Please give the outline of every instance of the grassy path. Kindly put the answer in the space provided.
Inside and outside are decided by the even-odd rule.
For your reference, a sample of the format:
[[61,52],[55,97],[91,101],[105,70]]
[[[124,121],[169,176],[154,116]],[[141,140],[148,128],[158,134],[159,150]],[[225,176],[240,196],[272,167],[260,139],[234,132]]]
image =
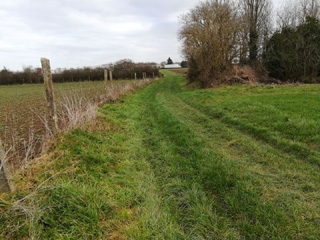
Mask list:
[[[319,185],[319,167],[301,161],[299,155],[294,157],[276,144],[271,144],[258,136],[253,138],[251,133],[218,118],[195,103],[190,103],[188,96],[179,87],[185,83],[182,77],[167,72],[167,79],[161,81],[133,97],[133,103],[128,103],[125,117],[132,121],[132,134],[140,136],[139,145],[136,150],[146,163],[148,172],[153,177],[148,186],[152,188],[154,194],[145,196],[145,202],[139,208],[137,223],[131,232],[134,239],[141,239],[157,237],[161,239],[220,239],[297,238],[302,237],[318,238],[320,232],[316,230],[319,223],[319,204],[315,203],[317,193],[308,195],[304,189],[317,189]],[[110,110],[106,105],[106,115]],[[158,204],[152,204],[155,198]]]
[[[167,71],[165,78],[115,103],[105,105],[101,110],[101,118],[94,128],[84,131],[79,130],[67,135],[57,147],[57,159],[49,169],[67,169],[67,173],[55,178],[46,189],[37,195],[37,209],[47,209],[39,213],[38,221],[29,222],[22,228],[12,231],[22,222],[21,218],[8,229],[0,229],[15,238],[30,235],[43,239],[246,239],[320,239],[320,205],[319,142],[318,127],[314,127],[318,117],[303,119],[310,113],[302,106],[301,115],[295,109],[276,107],[272,103],[276,97],[264,100],[265,95],[254,89],[236,96],[231,91],[242,92],[236,87],[216,90],[189,90],[184,87],[185,81],[182,76]],[[263,89],[270,95],[274,94],[282,98],[296,90]],[[15,213],[9,211],[1,218],[4,223]],[[316,94],[308,102],[320,102]],[[260,98],[256,101],[249,101],[247,97]],[[293,134],[288,126],[296,126]],[[310,109],[319,110],[313,104]],[[41,176],[39,182],[47,177]]]

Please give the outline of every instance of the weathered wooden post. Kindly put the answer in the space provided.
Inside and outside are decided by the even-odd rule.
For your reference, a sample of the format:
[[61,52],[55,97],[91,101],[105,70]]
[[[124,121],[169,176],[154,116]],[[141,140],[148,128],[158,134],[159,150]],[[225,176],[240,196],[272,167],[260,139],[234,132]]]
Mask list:
[[155,77],[155,73],[153,71],[153,80]]
[[0,193],[8,192],[13,191],[13,185],[11,181],[11,175],[7,166],[5,157],[5,153],[2,147],[2,144],[0,140]]
[[113,82],[113,73],[114,72],[110,71],[110,80],[112,84]]
[[50,66],[50,62],[49,60],[45,58],[41,58],[42,69],[43,73],[44,83],[46,95],[47,105],[47,109],[49,117],[49,126],[53,126],[53,133],[54,133],[58,131],[58,120],[56,112],[56,108],[54,100],[54,94],[52,78],[51,70]]
[[107,91],[107,87],[108,75],[108,70],[106,69],[104,69],[104,83],[105,91]]
[[135,80],[137,80],[137,73],[134,73]]

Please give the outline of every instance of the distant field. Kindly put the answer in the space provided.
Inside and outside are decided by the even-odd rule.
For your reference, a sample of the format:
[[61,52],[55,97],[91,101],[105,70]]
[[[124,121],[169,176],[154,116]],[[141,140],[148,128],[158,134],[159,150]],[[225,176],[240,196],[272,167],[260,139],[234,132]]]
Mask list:
[[[11,126],[18,127],[22,131],[30,126],[30,120],[34,117],[35,122],[39,121],[33,112],[42,113],[46,110],[45,93],[43,84],[31,84],[29,85],[0,86],[0,96],[1,100],[0,105],[0,135],[3,141],[4,131],[11,129]],[[103,82],[84,82],[80,83],[64,83],[54,84],[54,89],[58,100],[62,94],[74,93],[75,92],[80,92],[93,97],[96,96],[103,91]]]
[[172,69],[169,71],[175,72],[173,73],[183,74],[187,74],[188,70],[188,68],[182,68],[180,69]]
[[[31,135],[35,138],[39,137],[39,142],[45,131],[44,123],[38,116],[44,116],[46,112],[46,106],[45,93],[43,84],[30,84],[26,85],[0,86],[0,138],[3,144],[7,148],[18,141],[20,143],[15,147],[23,148],[27,145]],[[101,81],[92,81],[88,82],[60,83],[54,84],[54,87],[58,112],[60,107],[60,100],[66,95],[78,95],[85,96],[89,99],[95,99],[100,97],[104,92],[104,83]],[[115,84],[121,84],[127,81],[115,81]],[[19,149],[14,149],[15,153],[19,152]]]

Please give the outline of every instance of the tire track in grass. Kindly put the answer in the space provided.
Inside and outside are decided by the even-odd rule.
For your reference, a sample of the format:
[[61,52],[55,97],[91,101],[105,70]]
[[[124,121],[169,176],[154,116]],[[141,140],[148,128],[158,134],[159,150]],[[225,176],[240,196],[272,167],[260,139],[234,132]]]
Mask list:
[[[317,222],[316,218],[308,219],[304,222],[297,218],[301,210],[297,208],[297,213],[293,212],[295,207],[299,205],[300,201],[295,205],[296,194],[288,191],[281,194],[279,198],[274,200],[274,192],[267,192],[272,196],[266,196],[266,190],[279,183],[267,182],[280,172],[272,172],[278,167],[270,168],[270,178],[267,160],[256,163],[263,165],[260,170],[260,175],[249,169],[241,169],[241,164],[245,163],[250,157],[251,152],[246,148],[237,149],[233,148],[234,157],[218,150],[221,146],[214,147],[213,139],[232,141],[234,136],[254,141],[251,135],[234,128],[229,129],[225,135],[219,131],[227,129],[229,125],[211,117],[180,100],[180,86],[184,78],[168,73],[166,78],[150,86],[127,98],[122,110],[115,107],[117,117],[127,125],[128,141],[132,165],[124,174],[136,173],[139,192],[142,196],[139,201],[134,221],[122,231],[126,232],[129,239],[295,239],[302,238],[317,239],[319,235],[315,228]],[[269,145],[267,150],[262,149],[255,157],[267,157],[281,156],[281,152]],[[216,124],[222,128],[217,129],[215,134],[209,131]],[[254,147],[263,146],[264,141],[255,143]],[[290,156],[285,155],[283,161],[290,161]],[[290,184],[290,180],[282,179],[283,183]],[[310,164],[304,163],[305,168],[311,168]],[[299,161],[288,166],[298,165]],[[270,149],[270,155],[264,153]],[[255,164],[253,159],[249,164]]]
[[139,96],[135,94],[132,96],[128,97],[124,103],[118,102],[114,104],[105,106],[102,112],[108,121],[114,120],[124,126],[127,138],[126,143],[128,151],[127,168],[122,168],[119,174],[119,179],[128,179],[128,176],[133,176],[132,180],[135,182],[135,188],[136,194],[139,198],[135,212],[135,217],[133,222],[126,226],[120,226],[119,232],[123,233],[130,239],[184,239],[186,238],[180,226],[175,219],[166,208],[164,204],[165,200],[162,192],[152,168],[147,160],[148,153],[144,147],[142,142],[144,137],[142,131],[137,125],[137,119],[142,116],[142,104],[139,100]]
[[[203,139],[209,149],[214,149],[214,153],[224,158],[231,159],[238,168],[243,178],[247,180],[246,184],[252,188],[257,188],[262,190],[261,202],[269,202],[278,209],[281,202],[287,206],[285,210],[287,216],[292,227],[290,233],[292,237],[302,235],[311,238],[317,236],[317,221],[311,220],[317,218],[317,212],[319,212],[319,207],[315,202],[320,200],[320,195],[317,191],[320,187],[320,180],[317,169],[307,163],[304,163],[285,154],[272,146],[265,145],[264,142],[257,141],[235,129],[229,129],[226,124],[211,118],[181,101],[177,96],[168,94],[164,96],[165,105],[170,106],[170,111],[192,130],[195,135]],[[310,216],[308,221],[302,216]],[[300,229],[292,226],[299,224]],[[295,196],[293,199],[287,196]],[[305,189],[309,189],[308,193]]]
[[[172,238],[166,238],[158,232],[162,229],[157,229],[155,225],[159,225],[164,224],[156,221],[150,224],[154,220],[150,214],[150,208],[145,206],[146,203],[142,204],[138,221],[138,227],[134,230],[129,231],[135,239],[153,239],[152,237],[160,239],[241,239],[238,231],[230,227],[229,219],[216,214],[214,208],[214,198],[208,197],[197,180],[199,178],[198,173],[198,169],[193,166],[197,163],[197,153],[189,150],[175,144],[167,133],[164,133],[160,127],[161,121],[158,114],[154,113],[161,109],[157,107],[159,103],[157,99],[160,91],[167,82],[164,80],[150,87],[140,97],[140,104],[143,105],[143,111],[133,116],[136,123],[134,130],[144,133],[144,145],[142,149],[146,149],[149,163],[152,167],[163,197],[160,212],[164,212],[176,220],[179,224],[184,233],[183,237],[172,234]],[[147,230],[142,232],[136,230],[137,228]],[[176,85],[169,89],[174,91]],[[188,137],[182,141],[189,142]],[[175,119],[167,119],[173,123]]]
[[[237,172],[236,166],[226,160],[221,158],[205,147],[205,143],[194,135],[191,130],[170,112],[163,98],[163,91],[166,94],[172,94],[171,87],[175,80],[168,78],[166,85],[158,86],[153,99],[147,98],[150,102],[148,106],[151,116],[154,116],[155,122],[155,126],[148,126],[149,131],[148,135],[153,137],[148,142],[149,147],[154,146],[151,150],[156,152],[159,147],[156,143],[159,143],[162,138],[166,139],[176,154],[172,161],[166,154],[164,158],[157,157],[158,161],[152,162],[153,159],[150,160],[161,179],[168,179],[173,177],[187,186],[193,186],[198,185],[201,190],[207,198],[209,194],[213,205],[212,211],[216,211],[218,215],[224,216],[225,212],[220,210],[224,208],[228,208],[229,221],[228,223],[231,230],[234,223],[233,218],[242,213],[241,221],[236,225],[245,238],[270,238],[275,237],[288,236],[290,229],[287,229],[288,221],[283,211],[275,208],[271,204],[261,201],[260,197],[261,191],[258,189],[250,189],[245,180]],[[180,215],[179,220],[191,228],[197,221],[193,221],[188,225],[188,216],[195,215],[190,212],[185,216],[186,209],[181,209],[175,213]],[[176,202],[181,194],[185,194],[186,190],[182,189],[175,193],[170,193]],[[233,237],[241,238],[237,231],[233,230]],[[160,139],[153,142],[154,136],[160,137]],[[217,199],[221,200],[219,208],[217,206]],[[186,202],[178,206],[189,206]],[[204,230],[209,230],[210,226],[206,225]],[[164,167],[170,163],[169,169]],[[205,239],[211,235],[205,235]],[[166,168],[163,172],[161,167]],[[170,174],[166,177],[164,173]],[[157,129],[156,133],[153,129]],[[164,190],[169,190],[164,187]],[[211,197],[216,195],[216,198]]]
[[250,135],[254,138],[261,140],[277,148],[285,153],[291,154],[294,157],[298,157],[302,161],[306,161],[314,165],[318,168],[320,167],[320,161],[319,152],[318,152],[307,147],[302,143],[293,141],[282,137],[273,132],[269,129],[262,127],[255,126],[255,125],[240,119],[226,111],[220,108],[214,108],[210,107],[194,102],[190,101],[187,97],[180,98],[187,104],[199,110],[203,113],[213,118],[218,119],[233,128],[235,128],[245,133]]
[[[135,239],[207,239],[213,237],[216,239],[224,239],[223,234],[227,237],[229,233],[218,234],[218,230],[212,230],[214,225],[218,225],[222,226],[223,222],[212,217],[211,202],[208,202],[205,195],[200,191],[196,185],[190,186],[186,186],[184,182],[180,180],[178,172],[170,166],[166,166],[166,171],[162,171],[165,165],[170,165],[168,161],[171,160],[175,161],[180,156],[175,154],[172,150],[172,142],[162,138],[153,139],[157,134],[151,138],[143,141],[166,148],[166,151],[153,151],[138,144],[137,145],[133,154],[135,161],[143,161],[140,156],[148,156],[148,162],[155,164],[160,161],[164,161],[161,174],[155,174],[158,185],[155,185],[147,179],[141,183],[142,189],[139,191],[147,193],[139,208],[138,219],[129,227],[128,234],[129,237]],[[149,105],[150,95],[146,97],[149,101],[142,100],[138,103],[132,104],[126,102],[130,111],[126,113],[121,112],[117,115],[123,118],[129,118],[125,122],[131,122],[132,126],[129,131],[131,142],[134,137],[143,133],[157,131],[157,126],[150,126],[154,123],[152,114],[148,116],[145,108],[145,112],[141,112],[141,105]],[[194,223],[194,214],[190,214],[186,209],[193,209],[194,213],[198,211],[198,223]],[[153,175],[155,170],[150,170],[150,175]],[[226,231],[230,232],[229,227],[225,226]],[[155,188],[158,191],[149,191]],[[157,192],[157,197],[154,196],[154,192]],[[165,175],[170,171],[171,175]],[[140,105],[138,109],[134,107]],[[151,124],[146,127],[147,123]],[[143,168],[139,170],[147,170]],[[217,224],[212,223],[217,221]],[[153,165],[154,168],[159,169]]]
[[[272,205],[260,202],[259,196],[260,192],[254,189],[248,189],[245,182],[236,173],[237,169],[229,162],[225,159],[221,159],[209,150],[202,147],[205,144],[199,139],[193,135],[191,130],[189,129],[171,114],[167,109],[167,107],[163,101],[160,101],[158,105],[151,108],[154,110],[153,114],[158,115],[159,120],[164,122],[162,130],[174,143],[179,149],[183,149],[184,156],[188,161],[184,164],[189,166],[190,170],[190,176],[196,176],[196,181],[207,190],[211,189],[210,191],[217,194],[221,199],[229,198],[229,204],[234,205],[229,209],[231,218],[242,212],[244,214],[242,226],[238,226],[240,231],[248,238],[255,238],[277,236],[287,234],[284,223],[286,220],[283,212],[274,210]],[[273,230],[278,228],[282,229],[283,233]],[[267,225],[266,221],[272,222],[272,224]],[[260,216],[255,214],[259,212]]]

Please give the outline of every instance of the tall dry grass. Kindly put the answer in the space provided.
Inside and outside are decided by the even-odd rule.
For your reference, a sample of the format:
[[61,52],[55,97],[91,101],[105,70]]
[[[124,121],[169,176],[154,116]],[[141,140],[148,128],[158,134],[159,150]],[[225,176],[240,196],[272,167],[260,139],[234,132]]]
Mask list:
[[17,125],[12,125],[11,129],[7,129],[7,133],[2,145],[3,145],[6,153],[5,161],[12,174],[16,170],[26,166],[32,162],[31,160],[48,151],[49,151],[57,135],[65,133],[77,128],[81,128],[95,119],[98,115],[98,108],[103,104],[108,102],[117,100],[118,98],[127,93],[152,83],[155,79],[145,79],[136,81],[108,84],[106,89],[102,92],[97,92],[96,96],[92,97],[85,95],[83,91],[66,91],[61,93],[62,96],[56,101],[57,109],[57,113],[59,120],[59,130],[55,133],[49,123],[47,114],[44,112],[40,112],[34,109],[31,110],[34,114],[41,122],[43,131],[39,134],[34,126],[34,123],[31,122],[28,130],[28,137],[23,137],[19,136],[18,127]]

